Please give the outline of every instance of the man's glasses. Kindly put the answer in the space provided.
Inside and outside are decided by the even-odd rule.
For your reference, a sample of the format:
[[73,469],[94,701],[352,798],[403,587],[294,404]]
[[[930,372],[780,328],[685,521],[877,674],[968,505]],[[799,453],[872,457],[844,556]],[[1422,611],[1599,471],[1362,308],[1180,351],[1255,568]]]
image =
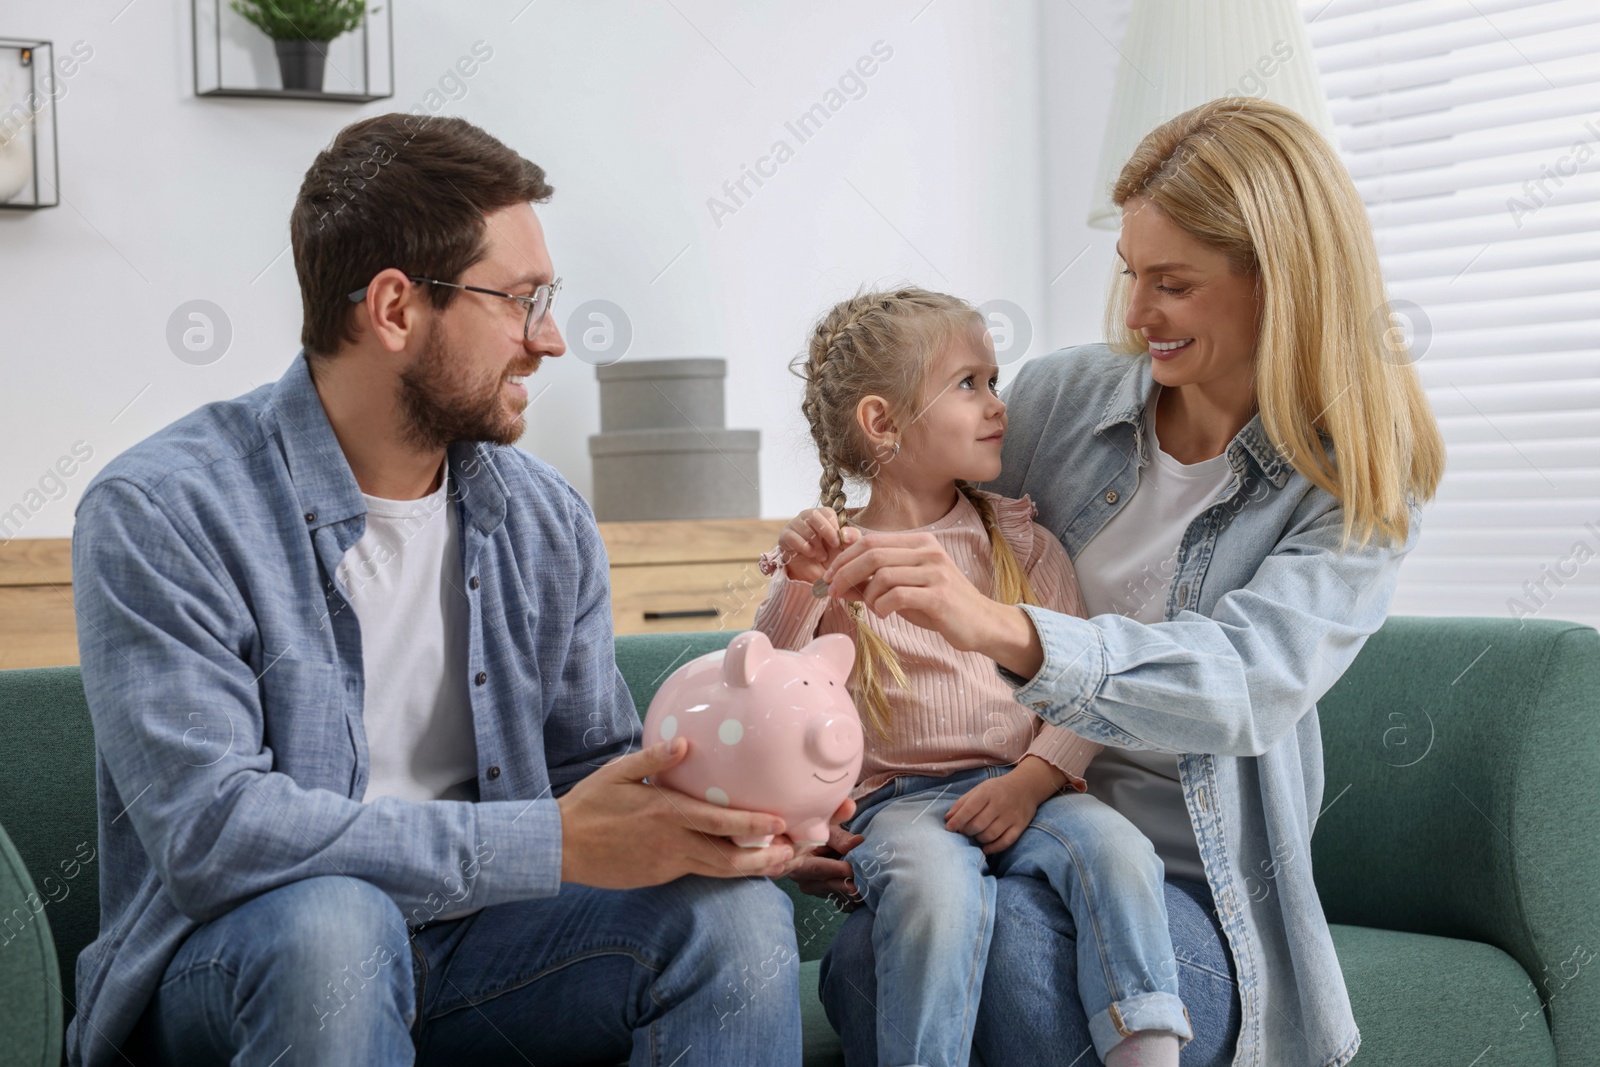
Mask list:
[[[549,283],[538,286],[531,295],[516,295],[474,286],[448,282],[419,276],[406,276],[414,283],[425,283],[461,289],[516,301],[526,309],[524,328],[524,341],[531,341],[539,332],[546,317],[553,305],[562,285],[562,279],[558,278]],[[348,299],[353,303],[359,303],[366,298],[366,288],[349,293]]]

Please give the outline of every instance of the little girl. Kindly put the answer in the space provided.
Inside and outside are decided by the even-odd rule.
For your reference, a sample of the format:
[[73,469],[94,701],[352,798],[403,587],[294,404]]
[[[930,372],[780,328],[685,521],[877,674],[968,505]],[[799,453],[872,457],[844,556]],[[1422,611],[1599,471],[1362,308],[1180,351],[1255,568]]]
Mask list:
[[[853,796],[859,808],[844,828],[865,838],[847,854],[856,887],[873,913],[877,988],[876,1063],[967,1066],[994,920],[995,877],[1023,875],[1049,881],[1070,908],[1077,927],[1078,985],[1097,1052],[1108,1067],[1178,1063],[1178,1049],[1194,1035],[1181,1003],[1163,896],[1163,866],[1149,841],[1124,817],[1087,793],[1082,774],[1102,746],[1045,723],[1017,703],[991,660],[953,648],[941,635],[828,596],[818,579],[839,549],[865,531],[930,532],[975,586],[1008,604],[1029,603],[1082,616],[1086,614],[1071,563],[1055,537],[1032,521],[1034,504],[977,490],[968,483],[997,478],[1006,420],[990,338],[976,309],[958,298],[915,289],[862,294],[835,306],[815,328],[804,362],[806,416],[822,462],[822,503],[792,521],[761,565],[774,578],[753,624],[781,648],[799,649],[819,633],[851,633],[858,647],[850,688],[866,727],[866,752]],[[846,509],[846,476],[869,483],[871,500],[864,508]],[[851,1066],[871,1060],[870,1050],[846,1049]]]

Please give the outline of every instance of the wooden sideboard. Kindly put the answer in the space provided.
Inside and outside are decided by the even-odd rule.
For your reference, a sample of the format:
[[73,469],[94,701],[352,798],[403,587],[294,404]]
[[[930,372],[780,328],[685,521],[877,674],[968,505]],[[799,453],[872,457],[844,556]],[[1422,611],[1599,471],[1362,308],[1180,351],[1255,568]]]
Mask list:
[[749,628],[769,582],[756,567],[759,555],[774,546],[787,520],[697,520],[693,521],[615,522],[598,524],[609,555],[614,628],[618,634],[722,629],[738,631]]
[[[598,524],[609,554],[614,628],[618,634],[749,628],[768,583],[756,567],[757,556],[774,545],[786,521],[742,519],[657,522],[618,522]],[[78,652],[72,596],[70,538],[18,539],[0,544],[0,669],[77,664]]]
[[0,669],[71,664],[79,663],[72,595],[70,538],[52,539],[16,539],[0,544]]

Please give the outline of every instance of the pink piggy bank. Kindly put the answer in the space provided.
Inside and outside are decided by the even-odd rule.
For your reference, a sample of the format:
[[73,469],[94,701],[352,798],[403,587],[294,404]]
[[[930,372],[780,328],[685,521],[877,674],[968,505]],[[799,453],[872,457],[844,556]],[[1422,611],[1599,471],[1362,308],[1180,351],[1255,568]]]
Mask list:
[[[774,814],[784,820],[787,834],[799,846],[826,844],[829,818],[854,786],[863,757],[863,735],[857,711],[845,687],[855,656],[854,641],[842,634],[823,635],[798,652],[775,650],[765,634],[749,630],[735,637],[725,650],[701,656],[678,668],[658,690],[644,718],[643,743],[647,746],[679,736],[689,739],[690,751],[681,763],[651,778],[659,784],[721,806]],[[773,837],[732,839],[743,847],[765,847]]]

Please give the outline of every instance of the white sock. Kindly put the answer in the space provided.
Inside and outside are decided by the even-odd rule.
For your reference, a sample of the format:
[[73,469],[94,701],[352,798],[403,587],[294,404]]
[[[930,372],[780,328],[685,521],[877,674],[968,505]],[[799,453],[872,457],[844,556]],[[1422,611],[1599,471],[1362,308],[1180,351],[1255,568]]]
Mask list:
[[1179,1035],[1166,1031],[1147,1030],[1133,1033],[1121,1041],[1109,1051],[1104,1061],[1106,1067],[1178,1067],[1180,1043]]

